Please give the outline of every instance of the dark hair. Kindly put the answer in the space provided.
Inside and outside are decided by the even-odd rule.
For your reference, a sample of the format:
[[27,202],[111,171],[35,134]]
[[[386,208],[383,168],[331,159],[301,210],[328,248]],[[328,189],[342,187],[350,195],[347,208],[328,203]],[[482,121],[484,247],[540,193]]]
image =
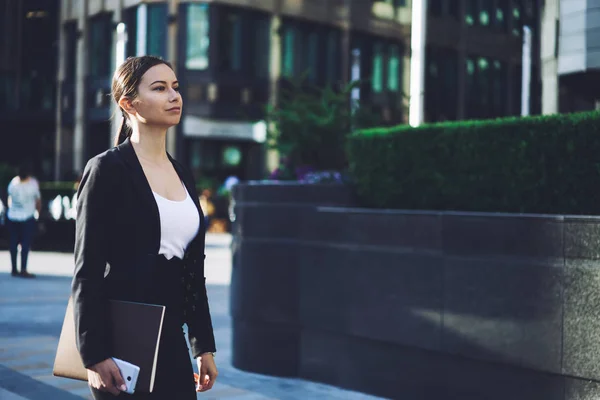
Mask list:
[[[133,99],[137,96],[138,87],[144,74],[151,68],[157,65],[164,64],[172,69],[172,65],[168,62],[159,57],[146,55],[138,57],[128,57],[119,67],[115,72],[112,82],[112,93],[114,101],[118,104],[119,100],[124,96]],[[128,114],[119,106],[123,119],[117,136],[115,139],[115,146],[124,142],[131,134],[131,128],[128,123]]]
[[29,161],[25,161],[20,164],[17,171],[17,174],[20,180],[24,180],[28,178],[32,173],[32,169],[31,164]]

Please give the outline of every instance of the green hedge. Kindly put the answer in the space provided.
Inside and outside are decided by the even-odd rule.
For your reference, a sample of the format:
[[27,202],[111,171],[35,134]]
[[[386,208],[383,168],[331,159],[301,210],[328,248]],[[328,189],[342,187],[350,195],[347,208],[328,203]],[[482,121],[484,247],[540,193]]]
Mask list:
[[424,125],[415,129],[405,125],[389,128],[380,128],[358,131],[349,136],[347,146],[349,169],[359,197],[366,207],[405,209],[481,211],[566,214],[600,214],[600,112],[583,113],[478,121],[466,121]]

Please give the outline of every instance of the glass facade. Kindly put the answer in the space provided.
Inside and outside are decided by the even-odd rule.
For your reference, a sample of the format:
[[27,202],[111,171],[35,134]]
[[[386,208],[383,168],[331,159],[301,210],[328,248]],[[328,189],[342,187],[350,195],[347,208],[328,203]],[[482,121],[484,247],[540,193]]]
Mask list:
[[205,4],[189,4],[187,9],[186,56],[185,67],[190,70],[206,70],[209,66],[209,47],[210,43],[209,26],[209,7]]
[[57,32],[58,4],[56,0],[39,3],[24,2],[19,7],[16,2],[4,2],[0,9],[0,29],[5,36],[0,45],[0,54],[8,56],[0,61],[0,113],[7,111],[42,111],[50,114],[54,109],[55,101],[55,92],[57,48],[56,44]]
[[92,17],[89,22],[89,35],[88,39],[89,59],[89,68],[90,76],[95,78],[100,77],[107,77],[111,75],[111,62],[112,58],[111,49],[111,45],[113,37],[112,26],[112,14],[105,13]]
[[456,120],[458,116],[457,111],[458,81],[458,52],[454,50],[434,47],[429,46],[426,50],[425,102],[425,116],[427,122],[434,122],[450,120]]
[[[517,36],[522,36],[522,28],[524,24],[535,25],[535,4],[536,0],[466,0],[465,23],[469,26],[476,26],[487,27]],[[442,14],[442,3],[451,3],[456,7],[459,1],[437,0],[431,0],[430,13],[435,14]]]
[[218,67],[220,71],[240,71],[242,68],[242,54],[243,31],[242,11],[238,9],[223,8],[219,14],[218,38],[219,52],[219,60]]
[[293,19],[285,19],[282,24],[281,32],[282,44],[281,60],[282,64],[282,76],[289,79],[298,78],[304,75],[307,81],[312,84],[319,85],[331,84],[339,80],[340,62],[339,57],[340,37],[341,33],[336,28],[298,21]]
[[450,16],[457,17],[459,12],[459,0],[428,0],[428,11],[429,15],[436,16]]
[[139,51],[145,51],[145,54],[156,55],[165,58],[167,57],[167,26],[168,4],[147,4],[147,31],[147,35],[146,48]]
[[[507,65],[502,61],[479,56],[469,56],[466,61],[466,76],[467,80],[466,93],[466,118],[470,119],[493,118],[512,114],[513,110],[508,110],[506,105],[508,97],[509,86]],[[520,76],[514,77],[513,82],[518,79],[518,93],[520,97]],[[520,101],[519,106],[520,111]]]
[[150,3],[144,4],[124,10],[124,21],[126,25],[128,38],[126,52],[126,56],[154,55],[167,58],[167,20],[168,8],[167,4],[161,3]]
[[383,51],[383,44],[380,42],[378,42],[374,45],[372,61],[373,62],[372,73],[372,91],[375,93],[381,93],[383,90],[383,80],[384,69],[383,60],[384,56]]

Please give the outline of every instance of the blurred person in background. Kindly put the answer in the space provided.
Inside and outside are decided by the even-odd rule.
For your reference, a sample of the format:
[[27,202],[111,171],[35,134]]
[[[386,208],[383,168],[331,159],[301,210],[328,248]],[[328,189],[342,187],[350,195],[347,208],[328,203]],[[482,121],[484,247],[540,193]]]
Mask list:
[[[41,209],[41,196],[38,182],[31,174],[31,168],[28,163],[24,163],[19,168],[17,176],[12,179],[8,186],[8,201],[7,224],[9,235],[9,246],[12,266],[11,275],[32,278],[35,276],[27,271],[27,263],[30,247],[35,233],[36,225],[36,210],[39,216]],[[17,267],[18,251],[19,244],[21,247],[21,257],[20,274]]]

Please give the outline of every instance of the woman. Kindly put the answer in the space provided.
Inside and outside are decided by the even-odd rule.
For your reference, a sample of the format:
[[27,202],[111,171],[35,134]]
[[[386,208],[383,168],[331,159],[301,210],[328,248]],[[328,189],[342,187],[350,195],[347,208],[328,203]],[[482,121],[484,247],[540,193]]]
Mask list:
[[[7,225],[9,233],[9,244],[12,269],[11,275],[29,278],[36,276],[27,272],[27,264],[29,251],[36,227],[35,211],[40,212],[41,208],[41,199],[39,185],[36,179],[32,177],[30,169],[26,163],[19,168],[18,175],[12,179],[8,186],[8,202]],[[20,275],[17,268],[18,250],[19,243],[21,246],[21,262]]]
[[[196,399],[195,391],[211,390],[217,376],[214,358],[215,344],[204,279],[204,220],[191,173],[166,153],[166,133],[168,128],[179,123],[182,105],[178,82],[170,64],[160,58],[145,56],[129,58],[119,68],[113,77],[112,92],[124,118],[115,147],[93,158],[87,163],[78,191],[75,254],[75,272],[72,289],[78,349],[88,373],[88,379],[94,399],[108,399],[121,393],[124,382],[111,356],[109,325],[106,312],[108,298],[165,305],[166,311],[161,338],[154,390],[151,394],[135,393],[130,399]],[[187,324],[192,354],[197,361],[200,378],[198,385],[194,387],[194,375],[182,328],[183,323]]]

